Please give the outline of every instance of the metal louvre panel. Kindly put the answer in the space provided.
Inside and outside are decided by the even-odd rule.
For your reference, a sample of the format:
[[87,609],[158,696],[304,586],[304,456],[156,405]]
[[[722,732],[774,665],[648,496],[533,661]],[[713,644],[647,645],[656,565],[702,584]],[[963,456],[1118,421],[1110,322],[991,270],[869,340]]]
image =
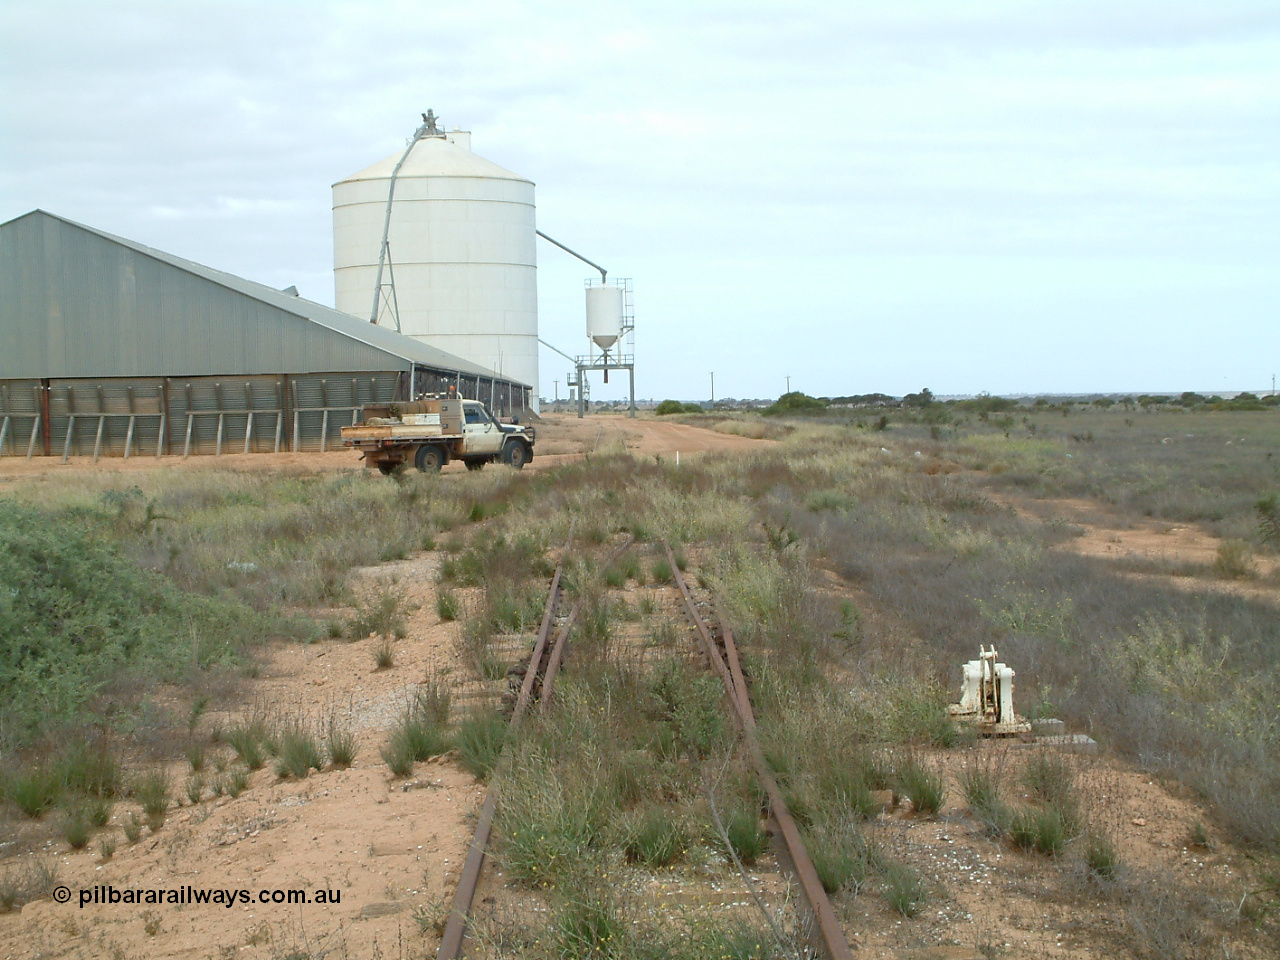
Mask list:
[[38,380],[0,380],[0,456],[10,455],[25,456],[30,445],[33,429],[40,414],[40,395],[41,385]]
[[[161,381],[157,379],[117,379],[99,381],[87,380],[52,381],[49,385],[49,408],[51,423],[51,452],[57,455],[88,455],[123,456],[127,444],[130,454],[154,453],[160,426],[161,397]],[[135,416],[130,434],[130,413]],[[69,426],[71,430],[70,444],[67,435]]]
[[[321,450],[321,429],[325,432],[324,449],[341,450],[340,432],[366,404],[388,403],[400,398],[402,373],[393,370],[330,376],[251,376],[247,377],[74,379],[49,381],[50,454],[58,456],[112,456],[142,456],[169,455],[215,455],[244,453],[251,452],[288,451],[296,408],[300,450]],[[37,380],[0,380],[0,455],[26,455],[29,449],[44,455],[43,422],[33,445],[31,439],[37,416],[42,416],[43,384]],[[160,434],[162,413],[166,413],[163,440]]]
[[399,396],[400,372],[384,372],[351,376],[295,377],[291,379],[293,414],[296,431],[294,450],[313,451],[341,449],[341,428],[357,422],[360,408],[367,404],[392,402]]
[[[221,420],[221,454],[237,454],[245,452],[246,434],[250,424],[249,412],[253,411],[252,428],[248,441],[248,452],[273,452],[276,444],[277,418],[284,395],[284,376],[261,376],[240,378],[196,378],[170,381],[169,394],[171,452],[180,456],[189,449],[190,454],[210,455],[219,453],[219,425]],[[284,418],[280,412],[280,432],[282,449],[284,440]],[[188,448],[188,414],[190,418],[190,439]]]

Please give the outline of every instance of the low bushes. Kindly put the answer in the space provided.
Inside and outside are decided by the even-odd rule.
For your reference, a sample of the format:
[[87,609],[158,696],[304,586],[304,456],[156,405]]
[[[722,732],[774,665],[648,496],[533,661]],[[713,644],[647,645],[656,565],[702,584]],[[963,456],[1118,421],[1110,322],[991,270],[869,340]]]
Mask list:
[[446,687],[439,683],[428,683],[423,686],[406,706],[386,745],[380,754],[395,777],[406,777],[412,772],[413,764],[447,752],[453,746],[454,738],[446,726],[449,709],[449,695]]

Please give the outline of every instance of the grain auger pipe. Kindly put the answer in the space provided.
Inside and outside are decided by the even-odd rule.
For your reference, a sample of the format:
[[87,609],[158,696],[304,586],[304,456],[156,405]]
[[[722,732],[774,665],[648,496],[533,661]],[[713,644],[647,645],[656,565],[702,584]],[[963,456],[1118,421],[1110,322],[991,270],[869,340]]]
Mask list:
[[536,235],[551,243],[555,246],[587,264],[600,272],[603,284],[607,279],[607,270],[539,230],[536,230]]
[[755,718],[741,668],[735,641],[726,619],[720,616],[721,639],[724,649],[723,655],[705,622],[699,613],[670,547],[667,543],[665,549],[675,582],[681,593],[688,613],[701,639],[712,664],[720,675],[734,712],[735,725],[740,729],[757,774],[766,793],[778,833],[782,837],[783,850],[815,922],[817,940],[815,944],[829,960],[852,960],[853,956],[795,822],[758,743]]

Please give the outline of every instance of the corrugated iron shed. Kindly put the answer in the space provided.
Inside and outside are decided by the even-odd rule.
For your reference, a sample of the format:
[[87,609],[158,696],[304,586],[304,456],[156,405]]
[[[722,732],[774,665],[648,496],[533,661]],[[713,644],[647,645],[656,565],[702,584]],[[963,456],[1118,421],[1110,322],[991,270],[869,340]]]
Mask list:
[[238,376],[408,370],[417,365],[442,374],[518,383],[465,360],[325,306],[38,210],[0,225],[0,379]]

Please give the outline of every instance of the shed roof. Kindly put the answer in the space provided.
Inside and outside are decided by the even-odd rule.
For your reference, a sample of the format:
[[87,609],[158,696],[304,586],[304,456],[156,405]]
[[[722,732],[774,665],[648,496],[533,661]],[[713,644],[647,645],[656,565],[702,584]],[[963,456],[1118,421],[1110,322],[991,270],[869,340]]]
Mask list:
[[0,327],[7,349],[0,351],[0,378],[99,376],[182,376],[387,369],[407,369],[414,363],[441,371],[518,382],[439,349],[326,306],[37,209],[0,225]]

